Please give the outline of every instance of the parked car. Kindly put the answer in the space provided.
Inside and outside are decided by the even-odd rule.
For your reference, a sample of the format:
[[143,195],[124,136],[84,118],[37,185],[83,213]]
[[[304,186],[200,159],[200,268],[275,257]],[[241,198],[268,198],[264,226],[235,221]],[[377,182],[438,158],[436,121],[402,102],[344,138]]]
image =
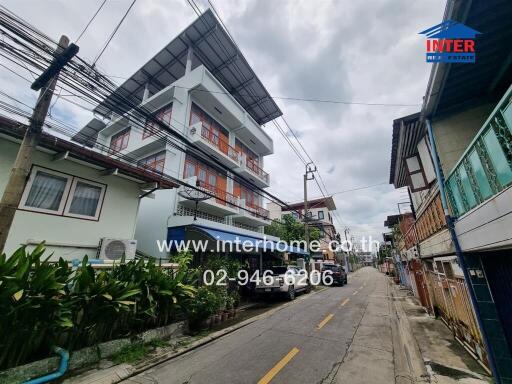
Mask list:
[[266,278],[264,274],[256,285],[255,292],[262,295],[285,295],[290,300],[294,300],[298,291],[310,292],[310,286],[306,271],[295,266],[274,266],[269,269],[270,273],[267,273]]
[[[323,264],[322,271],[322,275],[326,271],[330,271],[333,273],[331,274],[333,281],[333,285],[338,285],[342,286],[348,283],[347,274],[343,266],[342,266],[338,264]],[[322,281],[326,281],[325,277]]]

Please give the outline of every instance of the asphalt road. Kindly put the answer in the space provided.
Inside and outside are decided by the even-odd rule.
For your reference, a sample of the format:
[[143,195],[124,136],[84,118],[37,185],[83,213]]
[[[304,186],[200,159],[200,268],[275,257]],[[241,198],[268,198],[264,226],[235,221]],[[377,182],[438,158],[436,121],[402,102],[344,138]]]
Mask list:
[[350,276],[348,285],[328,288],[321,292],[301,295],[292,303],[264,318],[199,348],[159,365],[128,380],[123,383],[217,384],[234,383],[295,383],[365,383],[376,382],[383,383],[394,382],[393,365],[393,354],[389,321],[386,277],[368,266]]

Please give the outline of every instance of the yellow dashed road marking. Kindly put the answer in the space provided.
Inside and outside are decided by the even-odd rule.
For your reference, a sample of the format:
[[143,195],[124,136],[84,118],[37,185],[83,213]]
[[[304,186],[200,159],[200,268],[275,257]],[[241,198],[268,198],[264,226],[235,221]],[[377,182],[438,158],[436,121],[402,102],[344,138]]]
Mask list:
[[329,314],[326,318],[321,321],[317,326],[317,330],[321,329],[323,327],[331,320],[334,315],[333,314]]
[[351,299],[347,298],[344,300],[343,301],[340,305],[343,306],[345,306],[350,300]]
[[258,384],[266,384],[270,383],[273,378],[287,365],[300,350],[295,347],[290,350],[286,356],[285,356],[271,369],[258,381]]

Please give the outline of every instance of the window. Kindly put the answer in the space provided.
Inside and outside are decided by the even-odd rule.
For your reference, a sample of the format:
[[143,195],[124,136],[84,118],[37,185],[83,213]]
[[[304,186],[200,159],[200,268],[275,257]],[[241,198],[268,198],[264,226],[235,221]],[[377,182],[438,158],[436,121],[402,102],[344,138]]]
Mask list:
[[472,189],[470,181],[465,168],[464,167],[460,167],[459,169],[459,173],[461,181],[465,196],[470,208],[472,208],[477,205],[477,203],[476,198]]
[[35,211],[50,213],[62,214],[65,202],[64,196],[68,193],[71,182],[71,177],[49,170],[34,167],[31,174],[21,201],[20,207]]
[[32,170],[20,203],[20,208],[27,210],[58,215],[95,220],[99,218],[102,203],[106,188],[104,184],[97,183],[55,171],[35,166]]
[[259,166],[259,156],[246,145],[243,143],[238,139],[236,139],[235,142],[235,148],[240,152],[246,155],[248,161],[256,164],[256,166]]
[[319,220],[323,220],[324,218],[324,212],[322,211],[318,211],[318,218]]
[[172,112],[172,103],[160,109],[155,113],[154,113],[152,117],[147,120],[146,125],[143,131],[142,139],[149,137],[161,130],[160,126],[153,120],[156,119],[169,126],[171,126]]
[[66,206],[64,213],[66,216],[77,217],[77,218],[98,219],[105,190],[105,186],[101,184],[77,178],[74,178],[70,193],[70,197]]
[[110,147],[111,151],[116,152],[120,151],[126,148],[127,148],[130,134],[131,128],[126,128],[111,137]]
[[143,159],[138,162],[139,166],[141,166],[148,169],[153,170],[160,172],[164,172],[165,159],[166,151],[162,151],[155,154],[149,156]]
[[474,149],[469,156],[469,161],[477,182],[482,198],[486,199],[492,195],[492,190],[489,184],[486,174],[484,170],[477,152]]
[[500,143],[493,129],[489,129],[487,133],[484,135],[483,140],[487,148],[487,152],[496,172],[499,181],[503,187],[507,186],[512,180],[512,171],[509,165],[502,148]]

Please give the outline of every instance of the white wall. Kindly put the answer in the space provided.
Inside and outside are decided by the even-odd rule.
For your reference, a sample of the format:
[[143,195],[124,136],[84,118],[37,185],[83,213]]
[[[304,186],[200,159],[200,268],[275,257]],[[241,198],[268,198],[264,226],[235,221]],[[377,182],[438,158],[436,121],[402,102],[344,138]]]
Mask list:
[[[106,237],[110,238],[129,239],[134,239],[137,212],[139,204],[139,187],[137,183],[117,176],[100,176],[97,170],[70,160],[64,160],[55,162],[51,161],[51,154],[36,151],[33,162],[36,165],[102,183],[107,185],[105,196],[100,216],[98,221],[89,220],[18,210],[15,215],[14,221],[8,238],[5,250],[8,255],[20,246],[31,240],[38,242],[45,240],[49,244],[55,244],[48,247],[49,253],[54,252],[53,259],[61,257],[70,260],[76,258],[81,258],[86,254],[90,257],[96,257],[96,249],[101,238]],[[0,138],[0,191],[3,192],[19,146],[18,144]]]
[[461,247],[463,251],[472,251],[498,249],[512,246],[512,213],[511,209],[512,193],[512,187],[509,187],[493,197],[474,208],[458,219],[455,225],[455,229],[458,236]]
[[495,104],[486,104],[447,117],[434,120],[432,123],[436,144],[442,167],[445,177],[449,174],[477,133],[494,108]]

